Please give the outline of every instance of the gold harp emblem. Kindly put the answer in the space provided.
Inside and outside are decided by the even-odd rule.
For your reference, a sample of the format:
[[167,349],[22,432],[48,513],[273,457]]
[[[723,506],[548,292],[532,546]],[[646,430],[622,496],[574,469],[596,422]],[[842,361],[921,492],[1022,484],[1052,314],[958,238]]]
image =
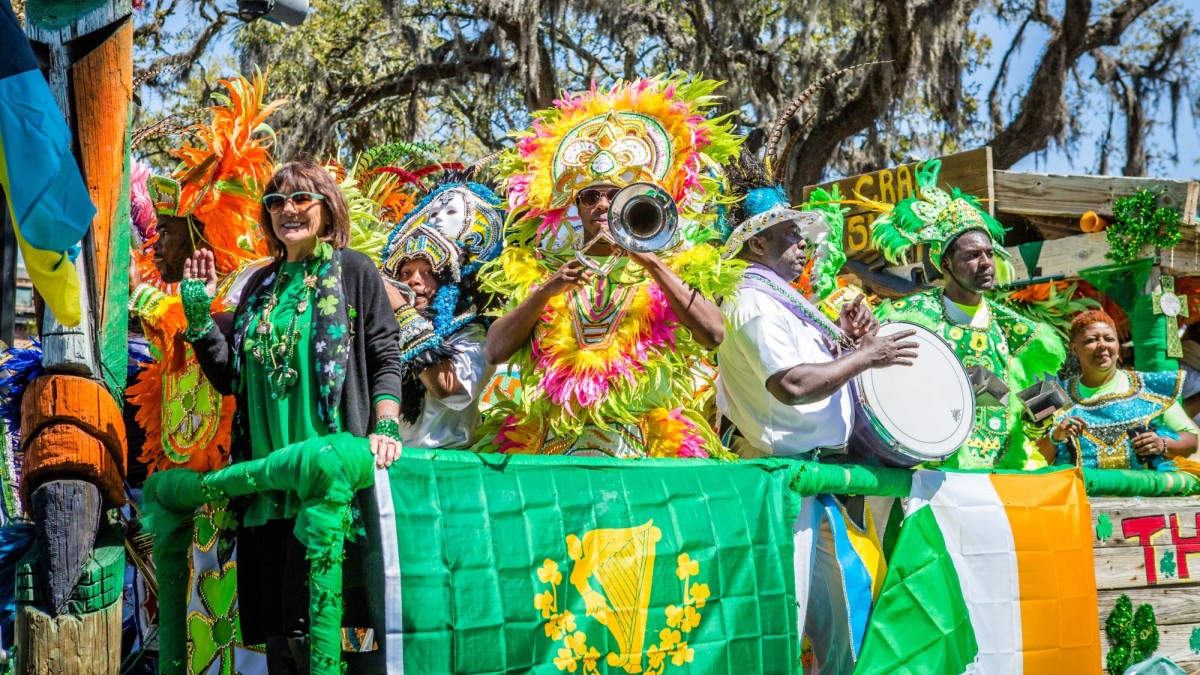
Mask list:
[[[629,673],[642,673],[643,645],[652,585],[656,543],[661,539],[661,533],[652,520],[634,528],[593,530],[584,534],[582,541],[574,535],[567,536],[568,554],[575,563],[569,580],[584,600],[587,615],[593,617],[612,633],[621,651],[608,654],[607,661],[610,666],[619,666]],[[602,593],[590,586],[594,579]]]
[[[533,604],[545,620],[543,626],[546,636],[561,644],[551,656],[558,670],[583,675],[602,675],[604,663],[613,671],[662,675],[671,666],[685,666],[693,662],[695,651],[688,643],[701,620],[701,612],[711,596],[708,585],[699,581],[700,563],[683,551],[676,556],[676,572],[682,592],[680,603],[667,605],[659,621],[666,622],[648,631],[657,543],[662,539],[662,532],[649,520],[643,524],[628,528],[598,529],[566,537],[567,553],[573,564],[567,585],[556,561],[547,557],[535,573],[543,589],[535,594]],[[573,588],[579,593],[586,615],[605,627],[613,637],[614,650],[604,654],[588,643],[586,628],[568,608],[567,589]]]

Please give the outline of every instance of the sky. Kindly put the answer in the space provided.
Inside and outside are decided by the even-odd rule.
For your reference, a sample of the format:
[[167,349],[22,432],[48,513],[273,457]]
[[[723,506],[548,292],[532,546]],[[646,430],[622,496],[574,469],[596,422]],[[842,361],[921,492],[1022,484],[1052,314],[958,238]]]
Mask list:
[[[1095,175],[1099,165],[1097,148],[1106,122],[1107,110],[1101,106],[1080,120],[1085,136],[1074,150],[1059,147],[1052,141],[1048,150],[1027,156],[1013,166],[1011,170],[1046,173]],[[1150,176],[1173,179],[1200,180],[1200,134],[1197,130],[1197,122],[1188,113],[1188,103],[1186,95],[1180,105],[1178,130],[1179,162],[1165,158],[1159,162],[1151,162]],[[983,97],[990,87],[1015,28],[1000,24],[993,16],[977,17],[973,25],[980,33],[992,36],[993,46],[989,66],[975,73],[971,81],[979,86]],[[1031,25],[1022,46],[1014,55],[1008,80],[1012,92],[1018,82],[1024,90],[1050,35],[1044,27]],[[1173,151],[1168,110],[1162,109],[1157,117],[1161,122],[1151,129],[1150,140],[1164,155]],[[1086,55],[1081,59],[1079,70],[1085,86],[1095,87],[1097,100],[1106,100],[1100,84],[1091,79],[1095,62]],[[1119,115],[1112,142],[1115,147],[1124,148],[1124,128]],[[1124,162],[1123,155],[1110,156],[1108,173],[1119,175]],[[1164,5],[1185,6],[1198,0],[1165,0]],[[1058,10],[1052,2],[1051,12]],[[1194,88],[1192,96],[1200,95]]]

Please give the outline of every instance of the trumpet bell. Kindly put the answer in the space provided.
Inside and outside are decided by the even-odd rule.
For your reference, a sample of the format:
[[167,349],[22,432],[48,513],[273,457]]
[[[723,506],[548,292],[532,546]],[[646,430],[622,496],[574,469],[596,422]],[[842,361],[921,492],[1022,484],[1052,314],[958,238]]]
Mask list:
[[620,190],[613,199],[609,207],[608,228],[615,243],[624,249],[641,253],[657,252],[670,246],[676,238],[679,218],[677,206],[669,194],[658,186],[648,183],[634,183]]

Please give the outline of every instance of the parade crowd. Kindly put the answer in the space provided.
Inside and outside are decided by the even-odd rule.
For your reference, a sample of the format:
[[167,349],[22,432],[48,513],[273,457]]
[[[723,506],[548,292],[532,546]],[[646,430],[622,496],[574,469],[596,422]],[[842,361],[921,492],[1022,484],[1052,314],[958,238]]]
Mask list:
[[[674,74],[564,95],[499,155],[469,166],[445,161],[435,146],[400,142],[345,164],[304,160],[275,164],[270,135],[256,130],[280,102],[266,104],[263,78],[226,80],[230,100],[180,143],[178,170],[161,177],[135,172],[133,206],[136,245],[130,309],[139,347],[128,393],[147,470],[215,469],[312,438],[342,432],[369,439],[379,467],[386,467],[410,448],[613,457],[739,460],[766,457],[816,461],[971,469],[1030,469],[1054,464],[1171,471],[1196,450],[1198,430],[1181,402],[1191,393],[1182,371],[1146,373],[1124,367],[1116,322],[1100,309],[1074,316],[1067,337],[992,298],[1005,276],[1004,227],[973,197],[939,183],[939,162],[923,164],[914,193],[895,205],[873,204],[872,245],[896,263],[926,254],[943,282],[906,297],[878,300],[839,279],[845,195],[817,189],[795,207],[777,173],[785,163],[771,143],[760,156],[745,149],[728,118],[715,115],[714,81]],[[237,506],[242,642],[267,645],[268,660],[300,659],[308,617],[307,564],[291,526],[298,507],[287,494],[263,493]],[[905,379],[907,404],[929,407],[931,429],[941,411],[964,431],[948,452],[880,439],[877,424],[888,412],[862,405],[863,376],[886,371]],[[926,344],[942,344],[966,382],[963,404],[947,412],[936,409],[960,385],[927,374]],[[1050,382],[1065,394],[1056,413],[1034,421],[1020,393]],[[808,633],[819,663],[837,663],[840,658],[814,625]],[[347,625],[368,625],[353,614],[355,587],[347,578]]]

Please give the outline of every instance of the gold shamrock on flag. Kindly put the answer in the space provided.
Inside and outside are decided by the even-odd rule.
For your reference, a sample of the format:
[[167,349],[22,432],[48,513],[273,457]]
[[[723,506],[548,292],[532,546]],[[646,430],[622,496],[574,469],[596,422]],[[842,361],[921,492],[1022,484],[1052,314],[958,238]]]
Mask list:
[[564,578],[557,562],[548,558],[536,572],[539,581],[550,587],[534,595],[534,608],[541,612],[546,636],[561,643],[553,662],[560,671],[589,675],[600,674],[601,658],[613,670],[660,675],[671,665],[682,666],[693,661],[694,652],[685,639],[701,622],[701,611],[711,595],[707,584],[692,582],[700,571],[699,562],[682,552],[677,558],[676,575],[682,583],[683,597],[680,605],[671,604],[664,610],[665,626],[655,633],[657,641],[645,649],[657,541],[661,540],[661,532],[651,520],[637,527],[592,530],[579,537],[570,534],[566,539],[567,551],[573,565],[569,580],[583,601],[587,616],[602,624],[612,635],[620,650],[603,654],[588,643],[586,631],[580,629],[575,615],[565,608],[565,598],[559,593]]

